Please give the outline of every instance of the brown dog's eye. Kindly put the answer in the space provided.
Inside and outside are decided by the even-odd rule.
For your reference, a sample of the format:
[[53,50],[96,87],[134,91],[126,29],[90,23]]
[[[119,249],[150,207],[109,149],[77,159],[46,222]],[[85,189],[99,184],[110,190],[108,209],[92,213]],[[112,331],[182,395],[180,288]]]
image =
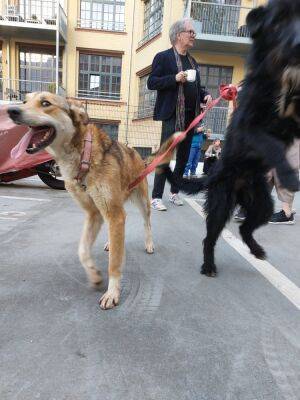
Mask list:
[[28,102],[25,100],[24,99],[23,104],[26,104]]
[[46,107],[51,106],[51,103],[49,101],[43,100],[41,103],[42,107]]

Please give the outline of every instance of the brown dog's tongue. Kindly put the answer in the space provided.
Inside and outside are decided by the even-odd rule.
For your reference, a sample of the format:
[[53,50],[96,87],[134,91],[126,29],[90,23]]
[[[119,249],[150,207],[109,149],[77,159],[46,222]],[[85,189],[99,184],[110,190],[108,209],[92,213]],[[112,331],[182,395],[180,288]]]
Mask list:
[[17,159],[22,156],[22,155],[26,150],[34,133],[31,128],[22,138],[16,146],[12,149],[10,154],[12,159]]

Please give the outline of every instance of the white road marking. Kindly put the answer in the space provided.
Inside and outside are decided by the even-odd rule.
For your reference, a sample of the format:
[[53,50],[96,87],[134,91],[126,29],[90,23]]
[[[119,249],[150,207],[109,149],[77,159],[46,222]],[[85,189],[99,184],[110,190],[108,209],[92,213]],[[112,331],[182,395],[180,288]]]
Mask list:
[[52,200],[46,199],[37,198],[25,197],[9,196],[0,196],[0,198],[8,199],[21,200],[37,201],[42,202],[49,202]]
[[17,211],[6,211],[4,212],[0,212],[0,219],[3,220],[16,220],[20,217],[22,217],[26,215],[26,213],[25,212]]
[[[299,310],[300,310],[300,288],[296,285],[267,261],[258,259],[253,256],[249,251],[248,247],[230,231],[228,229],[224,229],[222,233],[223,239],[233,248],[246,260],[259,272]],[[202,206],[198,204],[196,200],[188,198],[185,198],[185,200],[203,219],[205,216]]]

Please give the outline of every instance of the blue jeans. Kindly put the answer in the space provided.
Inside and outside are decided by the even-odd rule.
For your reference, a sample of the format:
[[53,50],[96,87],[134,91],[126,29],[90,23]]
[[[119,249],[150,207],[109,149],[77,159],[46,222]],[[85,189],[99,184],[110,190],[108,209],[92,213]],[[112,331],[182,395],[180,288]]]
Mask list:
[[191,172],[191,175],[195,175],[197,167],[199,161],[200,153],[200,148],[198,147],[191,147],[190,149],[189,158],[184,171],[184,175],[188,175],[189,171]]

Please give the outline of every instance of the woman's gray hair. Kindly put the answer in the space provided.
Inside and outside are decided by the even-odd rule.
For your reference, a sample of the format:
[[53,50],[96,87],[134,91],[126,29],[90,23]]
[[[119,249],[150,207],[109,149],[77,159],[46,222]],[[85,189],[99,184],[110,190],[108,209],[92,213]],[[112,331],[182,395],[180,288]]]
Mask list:
[[174,45],[176,42],[177,38],[177,34],[178,34],[186,29],[186,23],[188,22],[193,23],[193,19],[189,18],[182,18],[171,25],[169,32],[169,36],[171,44]]

